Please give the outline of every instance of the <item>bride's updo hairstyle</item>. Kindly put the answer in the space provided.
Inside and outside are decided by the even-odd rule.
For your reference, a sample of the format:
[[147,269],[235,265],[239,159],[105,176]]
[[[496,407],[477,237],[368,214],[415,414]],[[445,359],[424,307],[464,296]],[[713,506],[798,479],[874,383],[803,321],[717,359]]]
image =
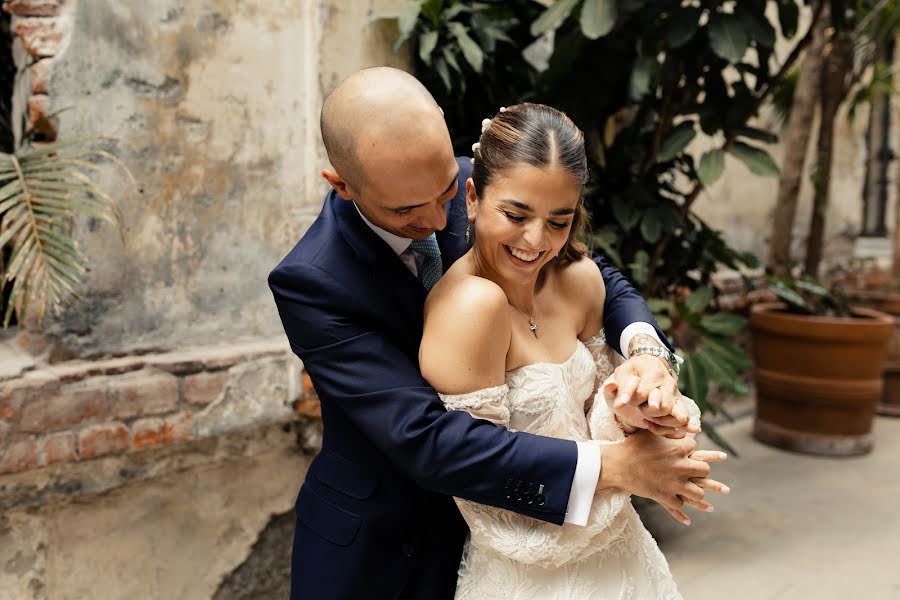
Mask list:
[[[509,107],[495,115],[484,129],[474,152],[473,179],[476,195],[480,195],[505,169],[524,164],[540,168],[556,168],[566,170],[579,185],[584,186],[588,179],[588,173],[583,133],[563,112],[542,104],[523,103]],[[568,239],[559,254],[558,262],[562,267],[589,253],[581,238],[589,218],[581,197],[575,211]]]

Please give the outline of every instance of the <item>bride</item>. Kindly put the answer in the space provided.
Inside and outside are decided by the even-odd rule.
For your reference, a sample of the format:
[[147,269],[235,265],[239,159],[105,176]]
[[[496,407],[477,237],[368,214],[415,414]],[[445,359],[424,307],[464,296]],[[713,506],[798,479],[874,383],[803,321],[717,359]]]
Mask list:
[[[585,226],[586,215],[581,196],[587,173],[583,135],[563,113],[544,105],[522,104],[504,109],[485,124],[479,144],[475,145],[473,175],[466,183],[467,209],[473,247],[449,269],[427,298],[420,358],[421,373],[440,394],[448,409],[468,411],[475,416],[522,432],[613,445],[634,428],[619,420],[607,405],[616,384],[610,378],[615,354],[607,348],[601,329],[605,290],[601,274],[577,238]],[[467,500],[456,499],[471,532],[459,573],[456,599],[629,598],[681,598],[664,557],[632,507],[627,493],[612,488],[596,492],[586,526],[556,525]],[[540,503],[541,489],[508,489]],[[699,410],[690,402],[694,432],[699,424]]]

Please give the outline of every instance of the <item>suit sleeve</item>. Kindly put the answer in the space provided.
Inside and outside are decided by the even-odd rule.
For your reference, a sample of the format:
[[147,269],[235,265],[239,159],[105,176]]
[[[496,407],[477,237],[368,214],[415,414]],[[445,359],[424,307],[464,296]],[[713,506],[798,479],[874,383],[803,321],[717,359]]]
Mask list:
[[600,269],[606,289],[606,297],[604,305],[603,322],[607,343],[616,351],[623,354],[619,344],[620,335],[628,325],[635,322],[646,322],[653,326],[662,342],[672,350],[672,346],[654,318],[644,299],[621,272],[607,262],[602,256],[595,254],[593,259]]
[[[560,525],[564,519],[577,459],[577,446],[571,441],[513,432],[460,411],[446,411],[437,394],[420,375],[418,364],[393,342],[388,332],[376,330],[359,315],[336,307],[357,305],[366,299],[335,301],[345,295],[339,284],[330,275],[312,265],[281,265],[268,278],[290,344],[314,382],[318,395],[346,416],[400,471],[424,488],[505,509]],[[517,483],[523,487],[544,485],[543,505],[523,503],[521,494],[511,493]]]

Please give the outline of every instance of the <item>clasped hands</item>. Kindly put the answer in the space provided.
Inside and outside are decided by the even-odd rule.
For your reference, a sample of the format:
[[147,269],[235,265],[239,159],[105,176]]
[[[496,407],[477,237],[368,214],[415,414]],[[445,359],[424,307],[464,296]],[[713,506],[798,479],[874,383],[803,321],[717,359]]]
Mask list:
[[698,450],[694,435],[700,431],[700,426],[690,422],[690,409],[678,389],[676,379],[661,359],[652,355],[645,354],[632,357],[616,368],[612,376],[604,385],[603,392],[609,406],[628,438],[624,444],[631,446],[634,469],[628,478],[627,492],[657,500],[676,520],[689,525],[691,520],[682,510],[685,504],[709,512],[713,511],[713,506],[704,500],[706,489],[727,495],[729,487],[709,478],[711,463],[725,460],[727,456],[723,452]]

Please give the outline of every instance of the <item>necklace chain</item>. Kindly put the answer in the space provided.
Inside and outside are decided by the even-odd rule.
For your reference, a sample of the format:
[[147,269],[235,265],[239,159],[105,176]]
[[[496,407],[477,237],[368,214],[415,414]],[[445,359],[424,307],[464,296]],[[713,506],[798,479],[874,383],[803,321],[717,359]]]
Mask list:
[[533,335],[537,338],[538,336],[538,325],[533,315],[529,315],[514,305],[510,304],[514,309],[525,317],[529,319],[529,328]]

